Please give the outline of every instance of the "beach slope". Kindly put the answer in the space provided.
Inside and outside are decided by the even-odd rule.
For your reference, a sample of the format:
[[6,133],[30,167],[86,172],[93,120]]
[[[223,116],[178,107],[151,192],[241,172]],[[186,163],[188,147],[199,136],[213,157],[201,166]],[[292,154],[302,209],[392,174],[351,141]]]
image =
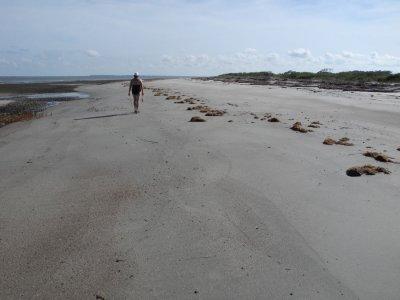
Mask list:
[[[91,99],[66,102],[48,110],[47,116],[36,120],[11,124],[0,129],[0,245],[0,298],[45,299],[61,298],[126,299],[180,299],[397,299],[400,292],[399,192],[400,172],[398,164],[378,162],[361,154],[368,149],[384,152],[398,161],[400,105],[396,95],[243,85],[177,79],[148,82],[144,102],[138,115],[133,114],[126,84],[83,85],[77,90],[91,94]],[[372,164],[387,168],[392,173],[353,178],[345,174],[350,166]],[[206,116],[198,110],[186,109],[200,104],[225,113],[221,116]],[[337,140],[346,136],[355,146],[326,145],[322,143],[327,136]],[[296,120],[313,132],[301,133],[289,129]],[[187,122],[194,116],[201,116],[206,122]],[[267,122],[274,116],[281,122]],[[308,127],[313,122],[319,126]]]

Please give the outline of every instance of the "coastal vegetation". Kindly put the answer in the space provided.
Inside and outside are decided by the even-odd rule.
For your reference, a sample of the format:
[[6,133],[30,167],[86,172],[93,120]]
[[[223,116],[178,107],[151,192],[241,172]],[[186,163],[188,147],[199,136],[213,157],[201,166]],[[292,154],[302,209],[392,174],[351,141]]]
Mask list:
[[338,89],[346,91],[390,92],[400,92],[400,73],[393,73],[389,71],[350,71],[334,73],[328,69],[324,69],[318,72],[304,72],[290,71],[282,73],[262,72],[234,73],[229,73],[202,79],[229,82],[233,82],[260,85],[271,85],[299,87],[317,87],[325,89]]
[[215,79],[234,78],[241,78],[266,79],[271,80],[275,79],[284,80],[312,80],[316,81],[339,82],[360,82],[364,83],[368,82],[391,83],[400,83],[400,73],[395,74],[390,71],[353,71],[339,72],[335,73],[325,69],[318,72],[303,72],[289,71],[282,73],[263,72],[229,73],[216,76]]

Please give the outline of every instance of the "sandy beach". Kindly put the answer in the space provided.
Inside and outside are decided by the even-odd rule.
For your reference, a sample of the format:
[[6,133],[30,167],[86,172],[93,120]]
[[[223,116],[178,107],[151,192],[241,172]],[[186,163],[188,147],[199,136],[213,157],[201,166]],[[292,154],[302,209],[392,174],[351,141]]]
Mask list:
[[[0,275],[0,299],[156,299],[398,299],[400,292],[400,220],[400,151],[400,101],[395,93],[349,92],[311,88],[289,88],[182,79],[148,81],[145,98],[138,115],[133,115],[126,85],[119,82],[98,85],[84,84],[76,90],[92,95],[89,99],[64,102],[48,110],[47,116],[35,120],[10,124],[0,129]],[[349,177],[345,174],[348,168],[367,164],[383,167],[391,173],[372,176]],[[367,151],[375,151],[392,158],[395,163],[384,163],[362,155]],[[206,116],[199,111],[186,108],[201,105],[223,112],[223,116]],[[322,144],[327,137],[337,140],[347,137],[353,146]],[[302,133],[289,129],[298,120],[308,132]],[[188,122],[194,115],[204,118],[206,122]],[[281,122],[267,122],[273,116]],[[183,101],[191,97],[193,105]]]

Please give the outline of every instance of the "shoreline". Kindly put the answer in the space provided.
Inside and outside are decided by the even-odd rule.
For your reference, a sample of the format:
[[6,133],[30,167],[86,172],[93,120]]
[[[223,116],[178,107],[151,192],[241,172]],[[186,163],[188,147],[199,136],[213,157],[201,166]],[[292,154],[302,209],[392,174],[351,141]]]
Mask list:
[[[52,97],[50,103],[47,97],[32,99],[28,96],[32,94],[38,95],[43,94],[58,94],[63,93],[67,94],[76,92],[78,88],[87,85],[103,85],[115,83],[125,83],[129,80],[123,79],[97,79],[95,80],[77,80],[58,82],[46,82],[24,83],[4,83],[0,84],[0,128],[12,123],[31,120],[42,116],[38,113],[43,113],[46,109],[55,105],[56,103],[81,99],[81,97],[66,97],[56,95]],[[146,79],[146,82],[150,82],[158,80],[165,80],[166,78],[153,76],[152,78]]]
[[54,83],[26,83],[0,84],[0,128],[15,122],[26,121],[42,117],[44,112],[49,108],[61,102],[76,100],[87,96],[76,93],[76,89],[84,85],[101,85],[119,81],[111,80],[99,80],[95,81],[90,81]]
[[87,81],[68,81],[60,82],[38,83],[4,83],[0,84],[0,95],[24,94],[43,93],[62,93],[73,92],[81,85],[89,84],[92,85],[101,85],[116,82],[123,82],[127,80],[99,80],[91,81]]

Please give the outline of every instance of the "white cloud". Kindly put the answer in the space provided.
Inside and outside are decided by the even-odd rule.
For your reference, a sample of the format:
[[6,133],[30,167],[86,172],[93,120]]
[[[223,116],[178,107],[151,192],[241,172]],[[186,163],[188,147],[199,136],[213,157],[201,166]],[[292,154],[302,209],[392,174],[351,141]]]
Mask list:
[[248,48],[241,51],[216,55],[202,54],[184,54],[177,56],[167,55],[163,55],[160,61],[162,68],[172,73],[177,71],[189,74],[214,74],[232,72],[266,71],[283,72],[290,69],[300,71],[308,70],[311,71],[317,71],[323,68],[331,68],[337,71],[357,69],[364,70],[389,69],[400,66],[400,57],[398,57],[386,54],[382,55],[378,53],[364,54],[349,51],[335,52],[326,52],[324,55],[314,56],[309,49],[301,48],[289,51],[286,57],[274,52],[262,52],[256,49]]
[[266,55],[265,54],[265,59],[270,62],[275,62],[280,58],[279,54],[275,53],[270,53]]
[[196,55],[188,54],[190,55],[185,55],[182,60],[188,66],[199,67],[203,65],[208,63],[210,60],[209,56],[205,54]]
[[363,70],[373,70],[380,69],[391,70],[400,66],[400,57],[387,54],[380,54],[377,52],[373,52],[369,54],[365,54],[357,53],[347,51],[343,51],[339,53],[334,53],[328,52],[323,56],[314,58],[314,61],[323,64],[328,65],[331,67],[337,67],[341,70],[345,69],[346,70],[356,69]]
[[329,63],[346,63],[352,66],[367,67],[373,68],[374,67],[383,67],[400,66],[400,57],[395,56],[387,54],[380,54],[377,52],[373,52],[368,55],[366,54],[355,53],[347,51],[342,51],[344,52],[334,54],[332,53],[326,53],[323,61]]
[[396,66],[396,67],[400,66],[400,57],[394,56],[388,54],[384,54],[382,55],[377,52],[372,52],[370,56],[372,63],[383,67],[391,67]]
[[370,56],[371,58],[371,59],[375,60],[378,59],[379,55],[377,52],[372,52]]
[[354,52],[346,51],[342,51],[342,56],[346,58],[353,58],[357,55],[353,53]]
[[340,54],[328,52],[321,57],[316,60],[318,60],[322,63],[324,63],[334,65],[342,64],[346,61],[346,57],[339,53]]
[[247,48],[242,52],[250,54],[256,54],[258,52],[257,49],[251,48]]
[[173,61],[174,61],[172,57],[168,55],[163,55],[161,61],[164,63],[168,63],[166,64],[173,63]]
[[296,49],[288,51],[289,56],[296,58],[307,59],[312,57],[311,52],[310,50],[302,48],[297,48],[299,49]]
[[95,58],[100,57],[100,53],[98,51],[91,49],[87,50],[86,49],[85,53],[87,56]]
[[227,72],[252,71],[270,70],[272,65],[277,65],[280,57],[277,53],[262,53],[253,48],[246,48],[244,50],[228,54],[222,54],[211,56],[207,54],[187,54],[179,56],[163,55],[161,58],[161,64],[166,68],[182,69],[183,68],[190,70],[199,70],[196,72],[207,74],[211,74]]

